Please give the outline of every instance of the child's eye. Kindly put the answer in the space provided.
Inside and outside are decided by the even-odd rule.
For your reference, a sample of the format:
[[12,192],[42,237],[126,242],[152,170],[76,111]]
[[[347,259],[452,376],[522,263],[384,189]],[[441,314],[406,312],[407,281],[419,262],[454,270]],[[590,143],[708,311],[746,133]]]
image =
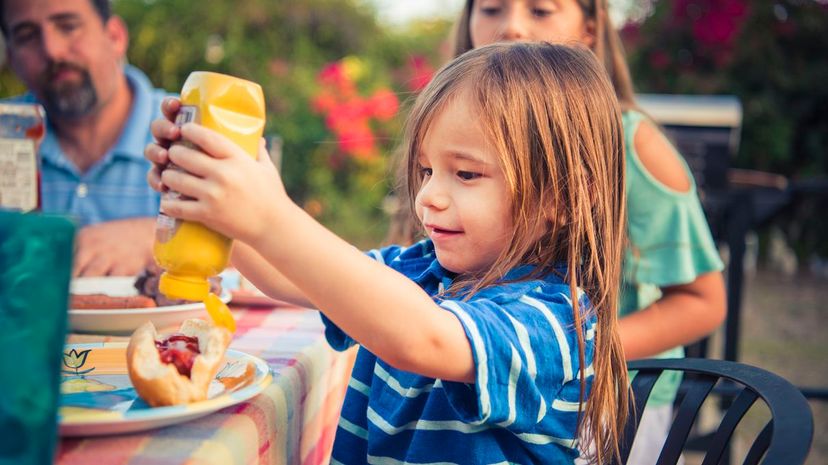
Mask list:
[[463,180],[467,181],[471,180],[476,179],[482,176],[482,174],[468,171],[457,171],[457,176]]
[[552,10],[541,8],[533,8],[532,11],[532,15],[539,18],[544,18],[550,16],[553,12]]
[[501,9],[498,7],[482,7],[480,10],[483,15],[488,16],[495,16],[500,13]]

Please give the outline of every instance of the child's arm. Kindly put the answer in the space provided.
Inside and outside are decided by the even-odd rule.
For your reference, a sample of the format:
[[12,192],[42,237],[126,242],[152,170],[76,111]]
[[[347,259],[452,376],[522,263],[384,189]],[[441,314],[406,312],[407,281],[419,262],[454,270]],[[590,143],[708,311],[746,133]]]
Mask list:
[[[453,314],[440,308],[422,289],[409,279],[384,265],[376,262],[323,227],[288,198],[278,173],[264,153],[255,161],[222,135],[199,126],[187,123],[181,130],[182,137],[211,155],[178,144],[167,151],[169,159],[187,172],[166,169],[161,176],[163,184],[188,196],[193,200],[162,200],[161,209],[170,216],[201,222],[211,228],[248,244],[346,333],[386,362],[400,369],[446,380],[471,382],[475,379],[472,353],[462,325]],[[146,150],[157,151],[157,145]]]
[[[630,359],[649,357],[674,347],[691,343],[711,333],[722,323],[726,312],[725,286],[721,272],[716,271],[698,275],[694,281],[686,284],[662,287],[662,297],[648,307],[619,319],[619,330],[626,357]],[[662,184],[677,192],[687,192],[692,186],[676,151],[659,130],[651,123],[645,120],[639,125],[634,137],[634,144],[640,160],[650,174]]]
[[231,260],[234,267],[259,290],[270,297],[305,307],[312,307],[313,305],[302,292],[251,247],[246,244],[237,241],[234,245]]
[[662,297],[648,307],[619,319],[619,331],[626,358],[633,359],[650,357],[674,347],[691,343],[707,335],[720,325],[724,316],[724,286],[721,272],[711,272],[699,276],[689,284],[662,288]]

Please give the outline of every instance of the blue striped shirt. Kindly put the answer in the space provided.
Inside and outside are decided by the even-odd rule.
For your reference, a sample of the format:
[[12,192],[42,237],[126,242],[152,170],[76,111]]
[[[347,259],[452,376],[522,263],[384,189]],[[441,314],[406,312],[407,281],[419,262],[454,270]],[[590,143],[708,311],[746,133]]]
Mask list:
[[[145,177],[151,165],[143,156],[144,147],[153,140],[149,128],[151,121],[162,116],[160,106],[162,99],[168,94],[163,90],[155,89],[144,73],[134,67],[128,65],[123,68],[133,93],[133,101],[129,117],[117,142],[103,157],[82,174],[74,164],[67,159],[59,143],[54,129],[47,117],[46,134],[40,148],[42,187],[42,212],[72,216],[82,226],[106,221],[129,218],[156,216],[161,196],[149,187]],[[28,93],[11,101],[36,103],[35,95]]]
[[[417,282],[441,307],[455,315],[463,325],[473,353],[476,375],[475,384],[447,382],[395,369],[363,348],[359,350],[345,399],[333,449],[332,464],[507,464],[572,463],[578,455],[576,436],[580,389],[578,351],[569,286],[553,274],[537,279],[506,283],[484,289],[467,300],[437,296],[451,284],[453,275],[440,266],[435,257],[432,243],[427,240],[406,249],[395,246],[369,252],[371,256]],[[344,350],[355,342],[323,315],[327,340],[335,349]],[[595,317],[585,318],[587,391],[591,386]],[[525,276],[532,268],[520,267],[507,274],[506,281]]]

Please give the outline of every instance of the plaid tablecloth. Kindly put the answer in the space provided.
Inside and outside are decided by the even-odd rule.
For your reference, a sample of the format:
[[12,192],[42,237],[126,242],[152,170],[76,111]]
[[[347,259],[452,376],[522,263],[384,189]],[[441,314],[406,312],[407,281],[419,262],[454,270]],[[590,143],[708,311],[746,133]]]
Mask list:
[[[56,463],[61,465],[168,464],[281,464],[310,465],[327,463],[346,386],[355,353],[351,351],[343,353],[332,351],[324,340],[322,324],[317,311],[292,308],[255,309],[237,308],[233,310],[239,327],[230,348],[257,356],[266,361],[274,373],[273,383],[252,400],[186,423],[150,431],[114,436],[61,439],[56,456]],[[77,343],[126,340],[126,338],[72,335],[68,342]]]

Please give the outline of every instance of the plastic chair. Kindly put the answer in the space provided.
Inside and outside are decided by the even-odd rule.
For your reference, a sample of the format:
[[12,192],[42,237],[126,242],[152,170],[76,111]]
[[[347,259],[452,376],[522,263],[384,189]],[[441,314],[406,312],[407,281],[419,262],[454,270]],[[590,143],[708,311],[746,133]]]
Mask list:
[[703,465],[714,465],[728,460],[729,448],[734,431],[755,401],[762,398],[772,416],[751,445],[743,463],[747,465],[799,465],[804,463],[810,449],[813,433],[813,417],[808,403],[797,388],[781,377],[762,369],[741,363],[719,360],[686,358],[682,359],[651,359],[628,362],[628,370],[636,373],[631,384],[633,396],[630,401],[630,413],[620,447],[622,464],[627,462],[639,421],[653,386],[664,370],[677,370],[684,374],[672,425],[657,462],[658,465],[676,464],[701,407],[711,391],[734,399],[729,408],[722,412],[722,420],[706,445]]

